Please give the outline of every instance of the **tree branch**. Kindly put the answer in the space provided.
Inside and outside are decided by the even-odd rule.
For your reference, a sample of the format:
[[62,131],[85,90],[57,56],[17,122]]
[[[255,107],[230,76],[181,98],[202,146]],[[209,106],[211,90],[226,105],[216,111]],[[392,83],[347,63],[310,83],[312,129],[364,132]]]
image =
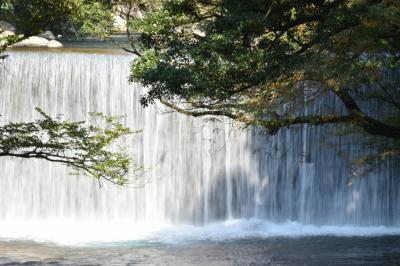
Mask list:
[[279,118],[271,119],[267,120],[261,119],[255,119],[249,118],[244,115],[237,115],[230,113],[226,111],[216,110],[192,111],[186,110],[177,106],[177,105],[161,99],[160,102],[166,106],[180,113],[194,117],[198,117],[210,115],[215,116],[224,116],[238,121],[247,124],[252,124],[260,126],[266,129],[270,135],[274,135],[282,128],[294,125],[301,124],[322,125],[326,124],[345,123],[352,122],[355,118],[354,116],[348,115],[341,116],[337,115],[311,116],[306,116]]
[[343,103],[349,112],[350,116],[354,117],[353,124],[362,128],[367,132],[374,135],[380,135],[385,137],[394,138],[400,139],[400,128],[388,125],[381,122],[369,116],[363,112],[356,102],[351,96],[346,89],[341,88],[337,88],[333,90],[336,95]]
[[[0,157],[36,158],[64,164],[78,172],[90,175],[99,180],[106,180],[119,185],[126,185],[130,178],[131,174],[136,175],[141,171],[141,166],[137,167],[123,148],[115,145],[117,140],[129,134],[133,133],[118,122],[118,118],[112,117],[106,117],[97,113],[92,115],[92,119],[96,119],[89,126],[86,122],[76,121],[61,120],[60,116],[55,119],[52,118],[39,109],[36,110],[42,115],[42,119],[27,123],[10,123],[0,127]],[[103,125],[104,127],[96,126],[95,124]]]

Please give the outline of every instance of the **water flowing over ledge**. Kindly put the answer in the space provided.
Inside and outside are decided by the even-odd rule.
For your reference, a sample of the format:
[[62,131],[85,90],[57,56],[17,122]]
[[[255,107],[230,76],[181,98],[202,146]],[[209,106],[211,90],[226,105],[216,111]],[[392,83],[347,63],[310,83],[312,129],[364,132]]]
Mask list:
[[[40,161],[0,159],[0,238],[46,241],[67,244],[94,242],[123,242],[137,240],[168,242],[204,239],[211,240],[254,237],[325,235],[367,235],[400,234],[400,173],[396,167],[384,167],[348,186],[349,176],[343,161],[337,154],[339,149],[349,155],[356,154],[360,149],[349,137],[337,137],[329,145],[330,133],[328,129],[302,126],[280,131],[277,136],[269,137],[256,130],[240,130],[227,120],[215,121],[196,119],[169,112],[163,107],[158,105],[143,109],[138,100],[144,89],[138,84],[129,85],[127,81],[131,57],[117,54],[102,54],[56,53],[37,51],[18,51],[10,54],[0,71],[0,125],[9,121],[30,121],[35,118],[34,107],[38,106],[53,115],[63,114],[70,119],[86,119],[89,112],[100,111],[110,115],[126,115],[123,122],[134,129],[143,129],[143,133],[129,143],[135,158],[149,170],[146,178],[149,182],[143,189],[122,189],[112,186],[99,189],[96,182],[87,177],[68,176],[69,170],[62,166]],[[323,108],[337,108],[341,104],[332,99],[327,99],[306,112],[318,112]]]

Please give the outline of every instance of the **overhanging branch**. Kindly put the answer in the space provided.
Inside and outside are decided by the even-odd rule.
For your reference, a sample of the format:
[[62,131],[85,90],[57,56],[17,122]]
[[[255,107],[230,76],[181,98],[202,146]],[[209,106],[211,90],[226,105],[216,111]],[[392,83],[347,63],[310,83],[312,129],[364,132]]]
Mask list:
[[236,119],[240,118],[238,116],[228,112],[220,110],[214,110],[196,111],[192,111],[186,110],[177,106],[176,105],[164,100],[160,99],[160,102],[166,106],[180,113],[191,116],[196,117],[204,116],[208,115],[219,116],[224,116],[228,117],[232,119]]
[[195,117],[208,116],[206,115],[217,116],[224,116],[249,125],[257,125],[262,127],[266,129],[269,134],[273,135],[277,133],[279,129],[290,126],[299,124],[322,125],[327,124],[348,123],[353,121],[355,117],[351,115],[342,115],[344,116],[336,115],[310,116],[289,117],[270,119],[267,120],[254,118],[246,117],[246,115],[239,115],[233,114],[229,112],[220,110],[211,110],[193,111],[184,109],[176,105],[165,100],[160,99],[161,103],[177,112],[187,115]]
[[333,91],[337,97],[341,100],[347,109],[349,113],[355,119],[351,122],[355,125],[362,128],[368,133],[374,135],[378,135],[390,138],[400,139],[400,128],[393,126],[388,125],[371,117],[365,113],[361,109],[353,98],[346,89],[342,88],[337,88],[333,90]]

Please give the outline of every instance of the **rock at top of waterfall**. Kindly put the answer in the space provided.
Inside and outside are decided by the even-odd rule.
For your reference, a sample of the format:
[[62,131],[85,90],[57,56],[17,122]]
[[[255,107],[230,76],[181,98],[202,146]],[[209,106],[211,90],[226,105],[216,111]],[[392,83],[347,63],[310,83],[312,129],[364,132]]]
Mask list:
[[5,31],[3,32],[8,31],[14,33],[15,33],[16,29],[13,25],[5,21],[0,21],[0,31]]
[[48,31],[45,31],[39,34],[38,37],[41,37],[46,39],[50,41],[55,40],[56,38],[52,31],[46,30]]
[[194,34],[201,37],[205,37],[206,35],[206,33],[197,27],[196,26],[192,26],[191,29],[193,33]]
[[115,27],[117,31],[121,32],[125,32],[126,30],[126,20],[122,18],[122,17],[118,15],[114,15],[114,27]]
[[6,30],[1,32],[0,33],[0,39],[15,35],[15,33],[11,31]]
[[[0,21],[0,39],[3,39],[8,37],[11,36],[15,35],[15,27],[11,24],[5,21]],[[1,40],[0,43],[0,45],[4,45],[6,42],[5,40]]]
[[36,36],[32,36],[19,42],[14,45],[16,47],[25,47],[23,46],[30,47],[48,47],[46,46],[50,43],[49,42],[47,39],[40,37]]
[[62,43],[59,43],[61,42],[55,40],[51,40],[48,44],[47,47],[50,48],[59,48],[63,47]]
[[60,41],[52,40],[50,41],[42,37],[34,36],[32,36],[28,38],[21,41],[14,45],[14,47],[39,47],[56,48],[60,48],[64,46],[59,42]]

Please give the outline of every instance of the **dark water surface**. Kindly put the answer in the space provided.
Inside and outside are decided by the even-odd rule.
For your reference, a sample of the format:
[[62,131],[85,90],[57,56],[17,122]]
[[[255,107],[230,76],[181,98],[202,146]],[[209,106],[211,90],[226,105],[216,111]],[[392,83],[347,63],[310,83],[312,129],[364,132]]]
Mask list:
[[27,242],[0,242],[0,265],[255,265],[386,265],[400,265],[400,236],[385,236],[383,237],[313,237],[291,238],[247,239],[221,242],[201,241],[169,245],[153,243],[126,243],[122,246],[80,247],[67,247]]

